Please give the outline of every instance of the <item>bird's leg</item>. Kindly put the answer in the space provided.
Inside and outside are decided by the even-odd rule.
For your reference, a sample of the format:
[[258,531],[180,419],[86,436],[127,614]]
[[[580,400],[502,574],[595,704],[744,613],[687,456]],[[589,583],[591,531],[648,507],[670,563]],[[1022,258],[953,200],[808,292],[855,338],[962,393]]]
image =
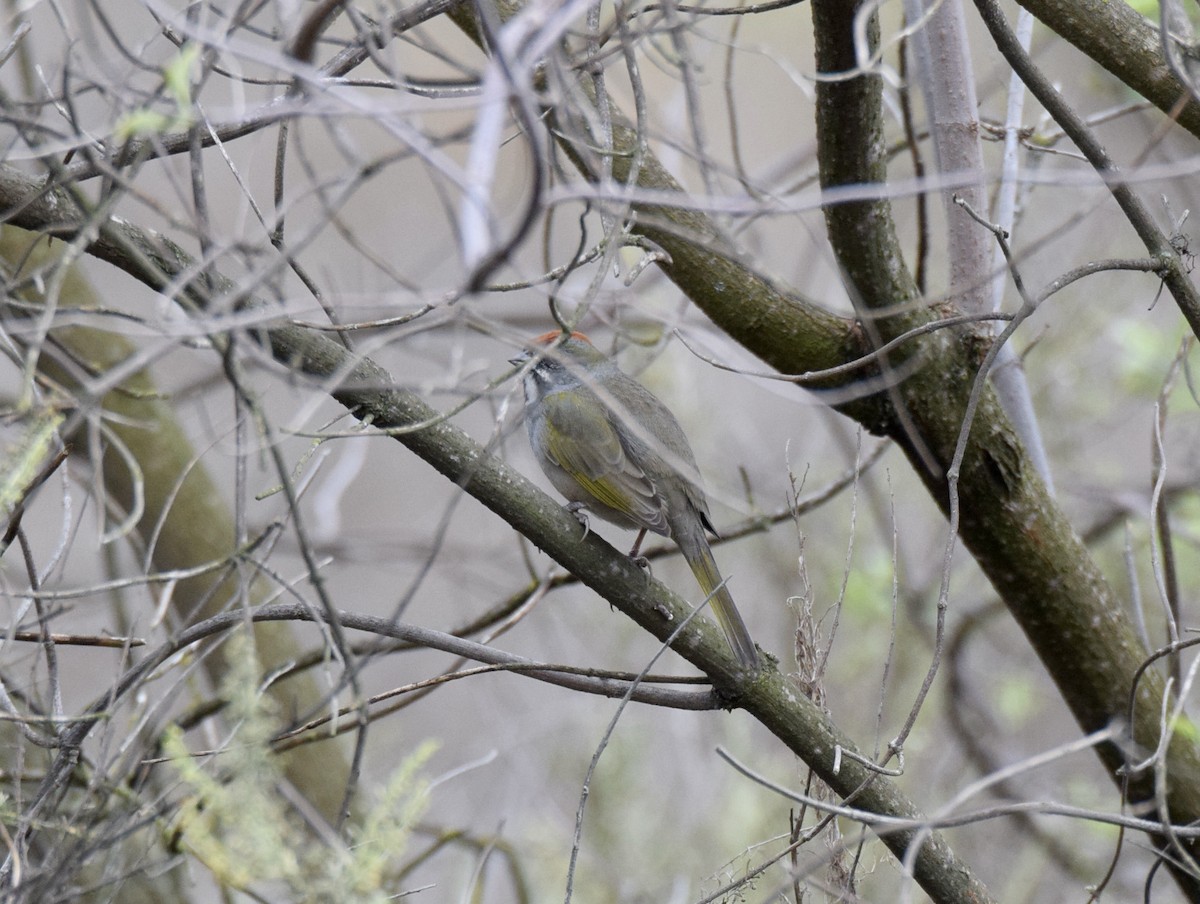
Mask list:
[[630,558],[637,559],[639,556],[640,547],[647,533],[647,528],[641,528],[631,549],[628,554]]
[[647,528],[642,528],[639,532],[631,549],[628,555],[635,565],[644,569],[648,575],[652,574],[650,563],[647,557],[639,555],[640,547],[647,533]]
[[629,558],[644,558],[644,556],[638,556],[636,552],[642,548],[642,540],[646,539],[646,528],[642,527],[641,531],[637,531],[637,538],[634,542],[634,549],[629,550]]
[[573,501],[566,506],[566,510],[573,515],[583,528],[583,535],[581,538],[581,542],[587,537],[590,529],[589,520],[586,510],[586,506],[583,502]]

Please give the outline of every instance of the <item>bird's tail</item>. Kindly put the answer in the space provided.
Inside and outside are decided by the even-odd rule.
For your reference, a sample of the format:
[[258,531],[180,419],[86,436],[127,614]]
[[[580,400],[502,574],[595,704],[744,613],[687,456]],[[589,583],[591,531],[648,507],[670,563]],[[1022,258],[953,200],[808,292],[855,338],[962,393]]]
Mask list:
[[758,654],[753,640],[728,590],[724,584],[706,537],[701,531],[686,537],[677,537],[676,540],[700,587],[711,601],[712,610],[740,664],[746,668],[754,668],[758,662]]

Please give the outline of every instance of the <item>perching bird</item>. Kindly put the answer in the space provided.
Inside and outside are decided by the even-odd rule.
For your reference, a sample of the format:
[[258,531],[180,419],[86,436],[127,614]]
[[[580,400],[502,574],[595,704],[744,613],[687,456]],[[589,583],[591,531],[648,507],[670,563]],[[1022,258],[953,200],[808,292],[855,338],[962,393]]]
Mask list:
[[756,667],[759,655],[718,569],[704,531],[714,531],[692,451],[679,423],[663,403],[591,344],[586,336],[575,331],[555,346],[562,333],[555,331],[538,337],[514,365],[537,359],[522,379],[526,400],[526,421],[532,449],[548,479],[577,512],[581,507],[619,526],[640,530],[630,556],[635,556],[647,529],[671,538],[678,546],[704,593],[711,598],[712,609],[742,667]]

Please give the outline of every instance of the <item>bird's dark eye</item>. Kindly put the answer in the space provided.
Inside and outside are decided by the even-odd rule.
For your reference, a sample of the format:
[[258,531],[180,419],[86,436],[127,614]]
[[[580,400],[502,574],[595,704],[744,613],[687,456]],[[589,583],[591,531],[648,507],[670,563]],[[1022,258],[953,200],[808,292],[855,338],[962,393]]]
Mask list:
[[562,362],[548,358],[543,358],[529,373],[537,383],[542,392],[550,392],[557,388],[561,388],[569,373]]

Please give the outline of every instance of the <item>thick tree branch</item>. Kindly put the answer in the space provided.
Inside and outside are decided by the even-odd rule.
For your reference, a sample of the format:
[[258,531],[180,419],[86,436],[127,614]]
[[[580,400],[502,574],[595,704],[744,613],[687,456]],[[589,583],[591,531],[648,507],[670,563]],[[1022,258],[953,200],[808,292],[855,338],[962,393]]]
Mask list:
[[[1090,733],[1127,718],[1134,677],[1147,654],[1097,566],[1043,485],[990,391],[983,391],[958,479],[959,534],[1020,624],[1084,730]],[[864,74],[856,79],[819,82],[817,119],[823,184],[827,187],[884,182],[883,144],[873,136],[881,115],[881,78]],[[924,366],[898,387],[915,426],[940,463],[949,465],[959,440],[967,398],[985,349],[976,337],[948,330],[939,332],[927,346]],[[832,245],[855,277],[855,287],[866,305],[883,308],[914,293],[912,278],[890,251],[896,240],[886,201],[838,205],[826,211]],[[1160,675],[1149,672],[1137,686],[1137,704],[1130,732],[1137,754],[1111,743],[1097,749],[1115,779],[1130,764],[1127,758],[1157,749],[1162,729],[1159,716],[1165,691]],[[852,71],[857,65],[851,31],[856,10],[838,0],[813,0],[819,71],[831,74]],[[1200,817],[1200,758],[1194,745],[1175,733],[1161,767],[1168,778],[1167,796],[1173,822],[1192,822]],[[895,435],[939,504],[950,507],[944,475],[929,470],[905,433]],[[877,322],[885,339],[932,313],[918,309]],[[1130,792],[1137,801],[1154,800],[1154,777],[1143,770],[1134,776]]]
[[1101,0],[1017,0],[1020,4],[1059,35],[1177,121],[1196,137],[1200,137],[1200,104],[1173,72],[1162,54],[1162,44],[1158,27],[1126,3]]

